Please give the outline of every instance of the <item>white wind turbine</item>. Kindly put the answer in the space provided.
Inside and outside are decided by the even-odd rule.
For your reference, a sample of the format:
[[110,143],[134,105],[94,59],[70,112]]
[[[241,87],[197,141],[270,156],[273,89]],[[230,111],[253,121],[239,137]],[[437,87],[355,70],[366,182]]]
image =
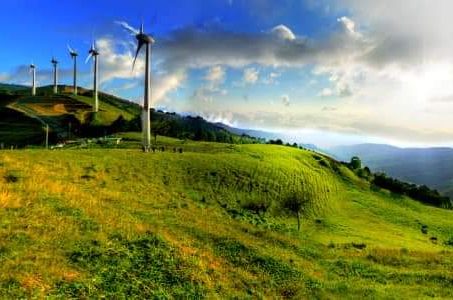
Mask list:
[[53,76],[54,82],[53,89],[53,93],[56,94],[58,93],[58,72],[57,65],[58,67],[58,62],[53,56],[51,62],[53,66]]
[[73,50],[68,44],[67,48],[68,46],[69,53],[70,55],[73,60],[73,94],[76,95],[77,95],[77,58],[78,54],[76,50]]
[[118,22],[121,26],[134,35],[137,41],[137,47],[135,56],[133,62],[132,68],[134,68],[138,54],[139,54],[142,47],[145,46],[145,67],[144,90],[144,101],[142,113],[142,121],[143,143],[143,148],[146,153],[150,150],[151,142],[151,122],[150,118],[151,100],[151,47],[155,42],[152,36],[144,33],[144,27],[142,23],[140,30],[136,30],[124,22]]
[[30,65],[30,73],[32,73],[32,87],[31,92],[32,96],[35,96],[36,94],[36,67],[33,63],[31,64]]
[[88,53],[90,53],[89,54],[86,60],[86,64],[92,57],[93,59],[94,70],[93,85],[93,90],[94,108],[94,112],[98,112],[99,108],[98,97],[98,60],[99,52],[96,48],[95,46],[95,42],[93,42],[91,47]]

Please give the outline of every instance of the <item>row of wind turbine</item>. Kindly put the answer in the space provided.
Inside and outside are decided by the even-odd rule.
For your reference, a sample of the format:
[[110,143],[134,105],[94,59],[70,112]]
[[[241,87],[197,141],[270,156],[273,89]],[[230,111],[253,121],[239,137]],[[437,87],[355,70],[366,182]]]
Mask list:
[[[94,112],[98,112],[99,108],[98,97],[98,61],[99,51],[96,49],[94,41],[88,53],[89,54],[86,60],[87,63],[92,57],[93,59],[94,71],[93,88]],[[69,54],[73,61],[73,94],[77,96],[77,59],[78,55],[77,51],[73,49],[68,45]],[[58,93],[58,61],[53,56],[51,62],[53,66],[53,93],[56,94]],[[32,63],[30,66],[30,71],[32,74],[32,87],[31,92],[32,96],[36,96],[36,65]]]
[[[142,121],[143,149],[145,152],[149,152],[151,145],[151,68],[151,47],[155,42],[154,38],[150,35],[145,33],[143,23],[138,31],[124,22],[117,22],[133,36],[134,36],[137,42],[137,47],[132,64],[132,71],[135,67],[135,64],[138,56],[144,46],[145,52],[144,98],[141,117]],[[98,60],[99,52],[93,42],[89,51],[86,63],[91,59],[93,60],[93,88],[94,112],[98,112],[99,108],[98,95]],[[68,50],[73,62],[73,91],[74,95],[77,95],[77,61],[78,53],[68,45]],[[50,61],[53,65],[54,85],[53,90],[54,94],[58,94],[58,61],[54,58]],[[29,68],[32,73],[32,96],[36,96],[36,66],[32,63]]]

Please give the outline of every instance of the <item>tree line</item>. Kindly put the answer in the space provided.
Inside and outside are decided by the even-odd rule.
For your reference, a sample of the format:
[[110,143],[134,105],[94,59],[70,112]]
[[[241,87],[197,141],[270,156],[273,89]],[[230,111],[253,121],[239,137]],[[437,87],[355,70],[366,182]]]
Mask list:
[[346,165],[358,175],[358,176],[368,180],[376,187],[386,189],[393,193],[401,195],[405,195],[413,199],[426,204],[442,208],[453,209],[453,205],[452,201],[449,197],[442,195],[436,190],[432,189],[425,185],[417,185],[412,183],[408,183],[391,177],[383,173],[372,173],[368,167],[362,168],[362,164],[359,157],[355,156]]

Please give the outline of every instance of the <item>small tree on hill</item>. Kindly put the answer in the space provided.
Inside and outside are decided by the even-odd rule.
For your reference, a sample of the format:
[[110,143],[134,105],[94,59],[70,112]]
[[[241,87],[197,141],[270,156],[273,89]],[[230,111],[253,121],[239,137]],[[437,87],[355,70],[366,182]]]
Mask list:
[[357,170],[362,168],[362,163],[359,157],[355,156],[351,158],[351,160],[350,165],[353,170]]
[[304,193],[298,192],[292,192],[284,199],[283,204],[284,209],[285,209],[292,214],[297,217],[297,226],[299,232],[300,230],[300,219],[301,215],[305,210],[306,207],[308,203],[308,195]]

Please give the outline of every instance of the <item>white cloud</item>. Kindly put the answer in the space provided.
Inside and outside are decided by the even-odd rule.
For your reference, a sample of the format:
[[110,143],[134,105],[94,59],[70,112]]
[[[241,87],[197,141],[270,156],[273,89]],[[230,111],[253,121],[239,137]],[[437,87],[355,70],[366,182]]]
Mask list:
[[181,85],[186,79],[186,73],[183,71],[179,71],[169,74],[165,74],[158,77],[152,82],[153,86],[152,94],[153,104],[159,103],[166,100],[167,94],[178,89]]
[[228,94],[227,90],[219,88],[219,87],[211,85],[205,85],[195,90],[190,99],[196,103],[198,103],[197,102],[202,104],[203,105],[207,103],[213,103],[215,99],[222,96],[226,96]]
[[271,85],[277,83],[277,79],[281,77],[282,74],[280,73],[274,72],[270,72],[267,76],[262,79],[262,83],[263,83],[267,85]]
[[342,25],[344,30],[350,34],[352,36],[356,38],[360,38],[362,37],[361,33],[357,32],[356,30],[356,26],[355,22],[351,20],[351,19],[345,16],[341,17],[336,20]]
[[116,78],[126,79],[137,78],[144,73],[145,62],[142,55],[137,58],[134,70],[132,68],[133,57],[131,44],[123,41],[116,41],[108,37],[104,37],[96,40],[96,47],[98,48],[100,55],[98,56],[99,62],[100,81],[101,83],[109,81]]
[[272,29],[271,32],[278,38],[283,40],[287,40],[292,41],[296,39],[296,38],[295,34],[286,26],[281,24]]
[[246,84],[254,84],[258,81],[259,77],[259,71],[256,69],[252,67],[253,68],[248,68],[244,70],[243,75],[243,82]]
[[290,103],[290,98],[289,96],[285,94],[286,95],[282,95],[281,97],[281,101],[283,104],[284,105],[288,107],[289,105],[290,107],[291,101]]
[[225,77],[226,73],[224,68],[220,66],[212,66],[207,72],[205,76],[205,80],[206,80],[213,83],[222,83],[225,79]]
[[322,89],[320,93],[319,92],[318,96],[325,97],[330,97],[334,95],[333,91],[329,88],[326,88]]

